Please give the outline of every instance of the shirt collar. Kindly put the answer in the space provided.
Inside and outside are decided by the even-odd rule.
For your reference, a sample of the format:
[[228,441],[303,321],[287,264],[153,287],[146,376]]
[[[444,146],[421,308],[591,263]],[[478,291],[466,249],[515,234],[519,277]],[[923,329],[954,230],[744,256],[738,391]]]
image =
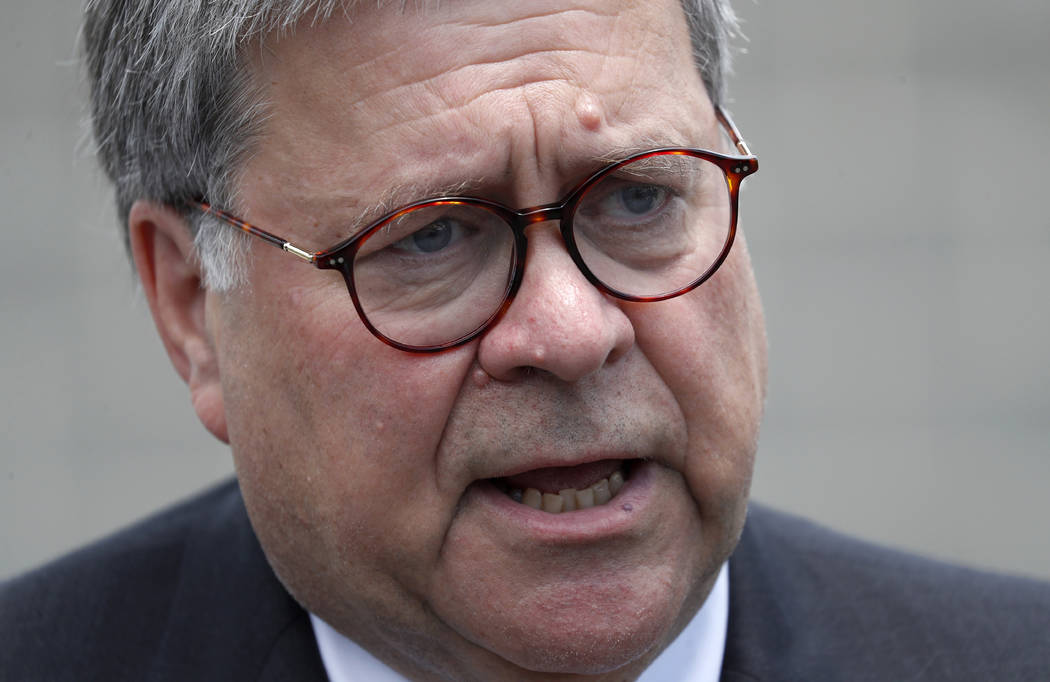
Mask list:
[[[702,607],[678,636],[653,662],[641,675],[637,682],[718,682],[721,670],[728,624],[729,608],[728,562],[722,566],[715,584]],[[339,633],[311,612],[310,618],[322,660],[330,682],[409,682],[406,678],[392,669],[354,642]]]

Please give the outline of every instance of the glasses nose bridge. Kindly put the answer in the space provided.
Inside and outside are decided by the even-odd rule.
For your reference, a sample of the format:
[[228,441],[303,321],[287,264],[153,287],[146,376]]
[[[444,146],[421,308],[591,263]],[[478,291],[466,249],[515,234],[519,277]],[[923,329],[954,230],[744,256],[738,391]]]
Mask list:
[[525,229],[530,226],[546,222],[557,222],[560,234],[565,247],[573,261],[586,273],[586,269],[582,265],[574,252],[574,246],[565,231],[564,219],[566,215],[566,207],[570,202],[566,200],[535,206],[513,211],[514,219],[513,229],[516,234],[519,246],[522,250],[521,262],[522,274],[524,266],[524,253],[527,247],[528,240]]
[[524,232],[524,228],[534,224],[550,221],[561,221],[564,213],[565,206],[565,202],[556,202],[554,203],[546,204],[522,209],[515,212],[516,218],[516,227]]
[[528,240],[525,230],[530,226],[546,222],[558,222],[557,231],[560,235],[560,240],[569,258],[583,276],[600,290],[604,291],[605,287],[593,276],[582,260],[568,226],[565,221],[570,220],[576,204],[571,196],[563,200],[513,211],[513,229],[520,253],[516,266],[516,276],[508,300],[513,300],[524,278]]

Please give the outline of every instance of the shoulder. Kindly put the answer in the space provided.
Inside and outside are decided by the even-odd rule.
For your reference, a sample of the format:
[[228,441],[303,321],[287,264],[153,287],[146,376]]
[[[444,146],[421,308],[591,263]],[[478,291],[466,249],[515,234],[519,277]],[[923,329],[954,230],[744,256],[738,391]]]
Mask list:
[[30,572],[3,583],[0,587],[0,622],[9,627],[15,613],[20,616],[17,622],[21,631],[28,631],[38,626],[53,626],[52,618],[68,616],[68,620],[76,620],[91,612],[83,609],[98,604],[112,605],[133,594],[136,600],[146,599],[147,603],[139,603],[140,610],[162,605],[152,603],[176,577],[181,553],[187,536],[196,524],[197,519],[224,498],[234,494],[230,483],[152,516],[110,536],[97,541]]
[[90,659],[94,665],[111,672],[115,678],[125,677],[122,671],[136,667],[135,656],[158,646],[175,588],[179,580],[181,559],[188,540],[202,518],[220,509],[237,495],[234,484],[227,484],[176,506],[37,569],[0,585],[0,635],[6,643],[0,654],[0,670],[10,671],[13,667],[43,665],[59,651],[65,664]]
[[837,679],[844,661],[854,670],[850,679],[1026,679],[1050,670],[1050,585],[1034,580],[993,574],[939,562],[880,547],[835,533],[805,520],[754,505],[730,567],[731,603],[731,632],[751,650],[735,652],[757,662],[765,660],[759,649],[775,652],[775,658],[793,662],[806,675],[777,677],[771,679]]
[[230,481],[122,531],[31,572],[0,584],[0,678],[9,679],[83,680],[154,679],[202,679],[201,671],[212,671],[206,678],[245,679],[247,666],[255,677],[279,638],[297,622],[299,633],[309,635],[308,620],[275,579],[252,531],[236,483]]

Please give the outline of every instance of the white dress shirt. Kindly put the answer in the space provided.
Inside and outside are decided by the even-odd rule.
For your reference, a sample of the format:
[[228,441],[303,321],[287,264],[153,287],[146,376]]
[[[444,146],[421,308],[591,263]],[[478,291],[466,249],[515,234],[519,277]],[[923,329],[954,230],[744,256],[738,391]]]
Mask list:
[[[689,624],[640,676],[638,682],[719,682],[728,624],[729,606],[728,564],[724,564],[708,598]],[[408,682],[407,679],[351,640],[340,634],[323,621],[311,613],[310,617],[322,660],[330,682]]]

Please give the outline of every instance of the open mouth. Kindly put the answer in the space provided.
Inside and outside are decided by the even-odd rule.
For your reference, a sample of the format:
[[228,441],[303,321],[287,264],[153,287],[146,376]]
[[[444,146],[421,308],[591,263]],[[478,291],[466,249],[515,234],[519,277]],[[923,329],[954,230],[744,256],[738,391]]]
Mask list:
[[604,460],[570,467],[552,467],[533,470],[509,477],[490,479],[492,483],[514,501],[545,512],[555,514],[576,511],[606,504],[616,496],[630,476],[635,460]]

